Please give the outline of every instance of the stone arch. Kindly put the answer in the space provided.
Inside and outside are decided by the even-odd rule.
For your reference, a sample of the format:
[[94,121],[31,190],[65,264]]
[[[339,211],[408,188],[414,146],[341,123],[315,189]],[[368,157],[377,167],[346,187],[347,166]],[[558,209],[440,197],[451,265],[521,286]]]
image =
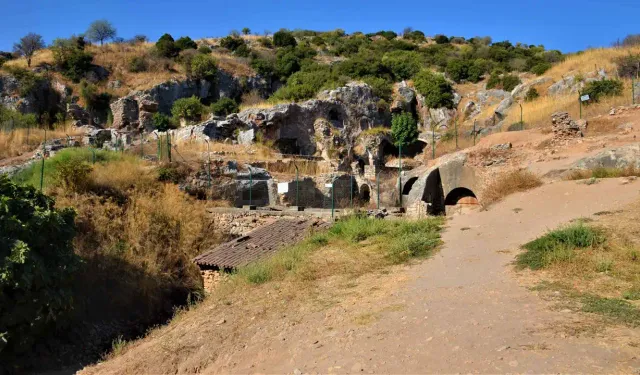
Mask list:
[[404,186],[402,190],[402,194],[404,195],[408,195],[413,187],[414,183],[417,181],[418,177],[413,177],[409,179],[408,179]]
[[365,202],[370,202],[371,198],[371,190],[369,186],[370,185],[364,184],[360,187],[358,197],[360,201]]
[[470,204],[474,205],[478,203],[477,197],[473,191],[465,187],[457,187],[450,191],[447,195],[445,199],[445,205]]
[[439,169],[434,169],[427,177],[425,184],[425,188],[423,192],[422,201],[427,202],[427,213],[430,215],[443,215],[446,213],[444,191],[443,192],[442,182]]

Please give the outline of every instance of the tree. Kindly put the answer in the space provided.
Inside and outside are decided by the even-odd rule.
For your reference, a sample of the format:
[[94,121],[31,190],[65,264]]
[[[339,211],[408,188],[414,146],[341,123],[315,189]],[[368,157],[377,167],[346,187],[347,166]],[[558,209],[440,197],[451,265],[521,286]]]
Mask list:
[[0,242],[0,363],[6,363],[17,354],[33,349],[34,342],[60,316],[71,309],[72,304],[71,291],[71,283],[73,275],[79,265],[79,258],[74,254],[72,241],[75,235],[75,213],[72,208],[56,209],[54,200],[31,187],[16,185],[5,176],[0,176],[0,226],[2,232]]
[[112,39],[116,37],[116,30],[110,22],[104,19],[93,22],[86,31],[85,36],[90,40],[95,42],[99,41],[102,46],[105,40]]
[[193,49],[197,49],[198,47],[196,43],[190,37],[186,36],[187,37],[182,37],[175,41],[175,46],[181,50]]
[[215,59],[209,55],[199,53],[192,57],[190,64],[192,77],[196,79],[205,79],[211,81],[215,80],[217,76],[217,65]]
[[382,64],[393,73],[394,76],[399,79],[404,80],[408,79],[420,71],[422,65],[420,56],[417,52],[411,51],[393,51],[385,54],[382,59]]
[[242,27],[241,33],[245,35],[249,35],[251,32],[250,28],[246,27],[244,27],[243,29]]
[[416,141],[418,137],[418,130],[416,121],[411,114],[407,112],[404,112],[400,114],[394,114],[392,118],[391,134],[395,145],[399,146],[404,145],[409,145]]
[[226,116],[233,113],[237,113],[239,110],[239,105],[232,98],[224,97],[219,100],[211,105],[210,109],[213,114],[219,116]]
[[423,70],[414,77],[414,84],[417,91],[425,97],[425,103],[428,108],[438,108],[445,107],[450,109],[454,107],[453,100],[454,96],[452,87],[442,75],[434,73],[428,70]]
[[176,45],[173,37],[169,34],[165,32],[158,40],[155,45],[157,53],[161,56],[169,58],[175,57],[179,54],[180,50]]
[[439,34],[435,36],[435,40],[437,44],[444,44],[449,43],[449,38],[444,35],[440,34]]
[[273,35],[273,42],[276,47],[285,47],[290,46],[295,47],[297,44],[295,38],[289,31],[285,30],[280,30]]
[[25,36],[21,38],[19,43],[14,44],[14,52],[22,56],[26,56],[28,68],[31,66],[31,61],[32,57],[36,51],[44,48],[45,44],[41,36],[34,33],[30,33]]
[[200,120],[203,112],[203,106],[201,103],[199,98],[195,96],[191,96],[193,97],[179,99],[174,102],[171,112],[176,119],[180,120],[184,119],[188,122],[194,122]]

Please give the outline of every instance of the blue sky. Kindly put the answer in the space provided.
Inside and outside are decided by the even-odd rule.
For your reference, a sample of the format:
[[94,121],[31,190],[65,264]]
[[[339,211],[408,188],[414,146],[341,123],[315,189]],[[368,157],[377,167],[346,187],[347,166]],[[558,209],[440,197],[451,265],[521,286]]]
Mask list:
[[532,1],[510,0],[481,1],[477,0],[440,1],[348,0],[218,0],[214,1],[196,0],[62,0],[0,0],[0,9],[3,15],[0,25],[0,50],[11,50],[14,42],[29,32],[41,34],[49,44],[54,38],[83,33],[92,20],[106,18],[116,26],[119,36],[128,38],[136,34],[144,34],[154,40],[167,31],[175,37],[187,35],[195,38],[227,35],[231,30],[249,26],[254,32],[276,31],[280,28],[326,30],[341,28],[349,32],[357,31],[372,32],[384,29],[400,32],[407,26],[424,31],[427,35],[442,34],[468,37],[490,35],[494,41],[505,40],[530,44],[542,44],[549,48],[570,52],[598,46],[609,46],[613,41],[630,33],[640,33],[640,0],[581,0],[548,0]]

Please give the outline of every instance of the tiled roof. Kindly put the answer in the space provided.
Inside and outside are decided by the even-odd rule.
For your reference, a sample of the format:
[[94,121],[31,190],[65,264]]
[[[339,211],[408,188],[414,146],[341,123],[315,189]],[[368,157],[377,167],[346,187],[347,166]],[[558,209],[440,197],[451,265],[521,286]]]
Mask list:
[[272,254],[284,246],[293,244],[303,239],[313,231],[328,229],[329,224],[319,219],[299,219],[295,220],[281,219],[270,224],[257,228],[246,235],[220,245],[194,258],[193,262],[202,267],[211,267],[221,269],[229,269],[236,268]]

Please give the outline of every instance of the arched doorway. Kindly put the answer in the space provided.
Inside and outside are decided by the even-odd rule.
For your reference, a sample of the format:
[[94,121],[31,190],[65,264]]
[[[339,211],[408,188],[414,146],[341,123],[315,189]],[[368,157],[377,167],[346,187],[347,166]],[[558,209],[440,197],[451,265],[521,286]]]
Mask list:
[[446,213],[445,204],[445,199],[439,169],[434,169],[428,176],[426,180],[425,187],[422,198],[422,200],[428,204],[427,211],[428,215],[443,215]]
[[456,205],[460,204],[469,205],[477,205],[478,201],[476,196],[470,189],[463,187],[457,187],[450,191],[445,200],[445,205]]
[[418,177],[412,177],[406,182],[402,190],[402,194],[404,195],[408,195],[413,187],[414,183],[417,181]]

